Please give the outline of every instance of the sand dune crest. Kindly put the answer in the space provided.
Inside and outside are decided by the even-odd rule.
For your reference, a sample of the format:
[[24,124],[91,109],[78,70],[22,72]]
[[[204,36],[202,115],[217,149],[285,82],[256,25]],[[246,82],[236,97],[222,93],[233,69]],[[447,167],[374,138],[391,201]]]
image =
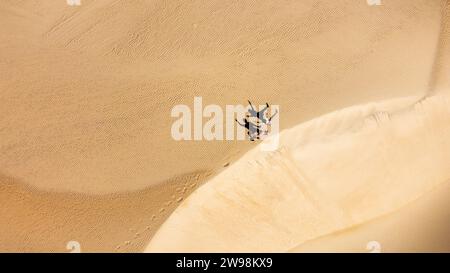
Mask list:
[[448,166],[450,162],[450,106],[448,97],[438,96],[429,98],[419,103],[410,105],[416,98],[408,98],[347,108],[313,120],[282,132],[280,150],[273,153],[262,152],[255,148],[191,195],[162,226],[148,246],[146,251],[286,251],[303,242],[319,236],[355,225],[393,211],[411,202],[450,178]]

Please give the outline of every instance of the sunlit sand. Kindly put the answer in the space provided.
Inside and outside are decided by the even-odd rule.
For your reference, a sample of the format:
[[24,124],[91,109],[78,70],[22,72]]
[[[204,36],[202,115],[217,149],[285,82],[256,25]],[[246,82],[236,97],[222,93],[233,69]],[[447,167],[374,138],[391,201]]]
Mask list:
[[[0,251],[47,252],[68,252],[67,242],[79,241],[82,252],[197,251],[311,251],[326,251],[324,244],[337,251],[329,236],[383,217],[425,198],[449,179],[449,104],[449,0],[383,0],[382,6],[369,6],[365,0],[357,1],[306,0],[302,1],[207,1],[203,2],[169,1],[82,0],[81,6],[68,6],[66,1],[2,0],[0,4],[0,158]],[[280,106],[281,149],[272,153],[260,153],[258,141],[176,141],[171,135],[171,109],[178,104],[191,105],[195,96],[201,96],[205,104],[229,105],[245,104],[248,99],[257,104],[269,103]],[[443,250],[430,244],[423,251]]]

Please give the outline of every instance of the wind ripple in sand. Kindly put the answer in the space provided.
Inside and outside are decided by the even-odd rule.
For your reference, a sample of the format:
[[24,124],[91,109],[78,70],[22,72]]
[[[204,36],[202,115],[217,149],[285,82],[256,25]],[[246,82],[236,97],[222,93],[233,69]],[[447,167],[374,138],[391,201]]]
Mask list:
[[280,148],[277,152],[267,153],[254,148],[234,164],[193,193],[172,215],[162,226],[145,250],[151,252],[205,252],[286,251],[305,241],[364,222],[395,210],[416,199],[450,178],[450,108],[448,96],[436,96],[411,105],[416,98],[406,98],[344,109],[300,125],[281,133]]

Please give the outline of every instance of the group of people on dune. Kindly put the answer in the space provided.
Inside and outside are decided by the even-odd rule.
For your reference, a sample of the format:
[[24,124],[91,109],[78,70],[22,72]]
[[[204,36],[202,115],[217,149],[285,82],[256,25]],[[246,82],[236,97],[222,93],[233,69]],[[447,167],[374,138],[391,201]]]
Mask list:
[[249,140],[253,141],[256,139],[261,139],[261,135],[268,135],[269,131],[269,127],[273,118],[278,114],[278,110],[271,116],[265,114],[270,107],[267,102],[266,105],[263,109],[259,111],[255,110],[255,109],[250,101],[248,101],[250,107],[249,108],[245,118],[242,119],[243,123],[242,123],[235,119],[239,125],[244,127],[249,138]]

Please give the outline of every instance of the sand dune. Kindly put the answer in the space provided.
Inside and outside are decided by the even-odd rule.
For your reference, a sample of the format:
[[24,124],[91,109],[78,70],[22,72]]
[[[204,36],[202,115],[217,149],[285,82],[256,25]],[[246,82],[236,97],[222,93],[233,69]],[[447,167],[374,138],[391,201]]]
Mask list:
[[320,236],[357,225],[396,210],[420,197],[450,179],[450,102],[448,97],[440,96],[429,98],[410,107],[413,98],[398,99],[376,104],[357,106],[335,112],[280,133],[280,147],[278,151],[271,153],[255,148],[241,158],[234,164],[193,193],[171,216],[163,225],[148,246],[147,251],[242,252],[284,252],[302,243]]
[[[450,201],[448,197],[450,193],[450,183],[447,182],[428,193],[416,201],[392,213],[360,225],[312,240],[302,244],[289,251],[292,252],[371,252],[375,251],[384,252],[449,252],[450,239],[447,234],[450,227]],[[380,248],[370,248],[370,242],[378,242],[373,245]]]
[[[0,109],[1,123],[1,172],[33,186],[48,190],[105,193],[138,190],[186,173],[208,170],[220,170],[224,162],[237,158],[251,148],[251,144],[239,142],[176,142],[170,136],[170,111],[175,104],[192,105],[194,96],[201,95],[205,104],[240,104],[249,99],[259,103],[268,102],[282,106],[281,127],[288,128],[315,117],[344,107],[372,101],[411,95],[420,95],[426,92],[438,42],[442,1],[415,0],[411,1],[389,1],[382,7],[370,7],[363,1],[295,1],[283,3],[276,1],[256,1],[189,3],[182,1],[86,1],[79,7],[70,7],[63,1],[42,4],[38,1],[3,1],[0,5],[2,30],[2,58],[0,87],[3,103]],[[180,153],[187,160],[179,161]]]
[[88,195],[76,193],[63,193],[47,192],[24,186],[18,181],[5,177],[0,177],[0,197],[2,204],[0,208],[0,214],[5,224],[0,226],[0,252],[70,252],[66,247],[69,241],[75,241],[80,244],[82,252],[141,252],[155,232],[181,201],[189,195],[197,186],[196,182],[186,183],[186,177],[191,181],[197,181],[206,178],[209,173],[187,175],[173,179],[165,184],[151,187],[145,190],[135,192],[103,195]]
[[[159,227],[177,206],[177,200],[207,181],[206,189],[214,188],[220,178],[231,174],[255,149],[256,143],[229,141],[176,142],[170,135],[172,106],[179,104],[192,105],[194,96],[202,96],[205,104],[241,104],[248,100],[281,105],[281,129],[296,128],[285,144],[305,145],[287,148],[273,156],[274,166],[296,172],[283,174],[286,184],[304,183],[323,200],[313,205],[305,192],[284,201],[286,214],[279,213],[281,232],[270,225],[262,226],[259,231],[280,236],[259,246],[255,250],[285,251],[304,241],[390,211],[425,193],[445,177],[443,169],[448,155],[435,145],[445,144],[446,126],[434,128],[446,122],[446,101],[437,99],[449,90],[448,0],[383,0],[383,6],[368,6],[366,1],[305,0],[301,1],[256,0],[232,1],[82,0],[82,6],[70,7],[65,1],[1,0],[0,5],[0,148],[0,251],[66,251],[65,244],[71,240],[79,240],[84,251],[143,251]],[[385,170],[379,174],[367,173],[366,185],[349,200],[334,206],[339,198],[331,189],[341,189],[340,179],[347,179],[354,170],[326,160],[348,160],[357,169],[367,165],[368,155],[376,155],[372,171]],[[289,218],[292,203],[299,205],[302,198],[307,204],[304,210],[318,226],[301,235]],[[149,246],[149,250],[176,250],[176,244],[159,245],[169,236],[172,223],[189,215],[184,205],[169,219]],[[373,193],[373,200],[393,184],[391,202],[381,206],[365,204],[360,211],[341,208],[358,201],[365,190]],[[282,185],[274,184],[255,192],[255,197],[240,200],[239,206],[254,206],[254,199],[269,204],[283,192]],[[400,160],[428,168],[414,180],[410,189],[402,193],[399,187],[406,185],[407,169],[397,174],[394,166],[402,166]],[[232,247],[233,240],[225,238],[213,251],[254,249],[254,241]],[[193,222],[172,231],[181,241],[179,250],[190,250],[190,241],[178,232],[192,232]],[[311,174],[314,180],[295,182],[298,163]],[[379,107],[384,111],[396,110],[393,121],[384,122],[386,115],[372,112]],[[320,126],[298,130],[313,119],[343,109],[320,119]],[[264,204],[255,215],[255,221],[268,221],[272,215],[264,213]],[[271,170],[252,166],[255,177],[270,176]],[[363,158],[355,163],[345,156],[345,151],[359,152]],[[225,193],[238,192],[241,185],[230,183]],[[343,145],[333,150],[322,150],[328,142]],[[442,165],[430,166],[425,158],[430,156]],[[291,151],[299,151],[299,158],[284,159]],[[202,200],[202,194],[204,187],[193,195],[192,200]],[[252,220],[241,227],[246,232],[252,232]],[[206,241],[200,240],[200,250],[210,249]],[[385,147],[385,155],[377,154],[377,146]],[[211,231],[215,226],[201,226],[198,230]],[[335,183],[324,189],[329,175]],[[341,216],[336,206],[352,216]],[[409,151],[400,139],[415,147]],[[252,188],[253,178],[242,182]],[[326,223],[320,222],[323,215],[330,216]],[[310,142],[317,137],[323,141],[315,144]],[[235,240],[243,234],[231,232]],[[415,118],[423,118],[424,124],[416,123]],[[383,156],[396,162],[382,161]],[[420,103],[427,96],[436,96]],[[382,183],[375,183],[377,174]],[[362,137],[374,131],[374,136]],[[223,168],[230,162],[233,167]]]

